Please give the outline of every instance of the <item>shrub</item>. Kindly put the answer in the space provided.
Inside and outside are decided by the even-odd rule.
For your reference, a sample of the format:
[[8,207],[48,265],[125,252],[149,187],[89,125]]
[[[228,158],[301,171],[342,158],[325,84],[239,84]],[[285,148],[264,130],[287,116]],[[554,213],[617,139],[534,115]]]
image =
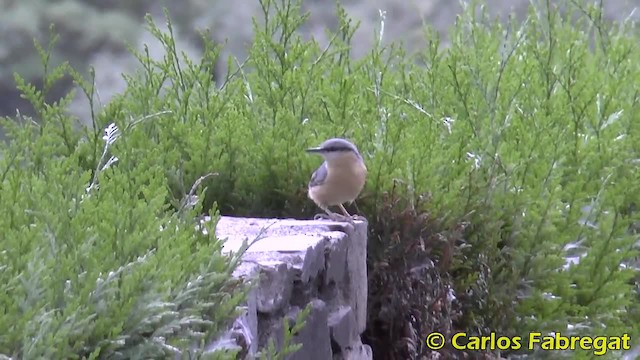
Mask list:
[[[372,189],[390,189],[397,178],[403,183],[387,193],[397,211],[381,223],[388,234],[373,236],[371,265],[374,275],[370,306],[390,293],[404,295],[394,308],[379,305],[369,314],[384,314],[395,322],[378,324],[384,328],[414,329],[392,334],[394,348],[379,347],[396,354],[399,346],[418,344],[413,354],[428,352],[418,341],[433,330],[486,335],[492,331],[502,335],[523,336],[529,331],[617,335],[637,332],[638,298],[637,272],[630,261],[637,255],[636,236],[627,230],[639,218],[630,208],[638,198],[635,135],[636,91],[632,79],[638,74],[636,38],[628,23],[609,25],[602,21],[602,8],[573,4],[563,16],[554,6],[531,6],[526,21],[502,24],[489,18],[478,3],[471,3],[450,31],[451,46],[443,50],[434,31],[426,31],[427,49],[415,58],[421,65],[410,65],[387,54],[393,65],[368,58],[374,91],[363,91],[361,98],[370,103],[385,142],[367,141],[378,148],[370,162],[374,172]],[[443,284],[426,277],[417,279],[411,270],[429,265],[413,258],[426,250],[432,248]],[[425,234],[410,230],[414,223],[425,224],[420,215],[434,225]],[[374,214],[388,208],[382,196],[374,196]],[[425,298],[423,282],[433,282],[440,288]],[[377,264],[396,263],[396,269],[376,268]],[[452,282],[455,292],[447,293],[447,281]],[[448,315],[439,315],[440,308],[450,311]],[[405,288],[408,281],[416,290]],[[434,324],[433,317],[443,317]]]
[[165,169],[158,164],[156,158],[176,156],[180,148],[164,149],[146,142],[145,125],[163,115],[157,114],[144,119],[125,116],[113,109],[135,103],[137,99],[125,99],[101,111],[96,120],[107,122],[115,120],[101,137],[102,125],[84,135],[74,130],[72,119],[64,113],[72,94],[53,104],[43,103],[44,92],[67,72],[77,75],[66,66],[48,68],[48,52],[39,48],[45,68],[44,89],[38,90],[16,75],[18,86],[37,111],[39,122],[24,117],[2,121],[12,141],[2,145],[0,166],[1,258],[2,313],[0,317],[0,353],[16,358],[106,358],[117,359],[170,357],[180,350],[202,350],[202,344],[225,329],[245,295],[245,284],[230,277],[240,256],[226,256],[221,253],[222,242],[212,236],[214,223],[207,224],[208,235],[196,227],[195,216],[200,213],[200,203],[193,208],[184,207],[178,212],[171,209],[167,200],[172,199]]
[[[36,107],[42,126],[23,121],[9,125],[13,142],[2,151],[2,229],[7,229],[3,256],[14,260],[2,270],[5,290],[6,324],[0,344],[10,355],[38,351],[121,354],[125,351],[162,351],[148,327],[140,332],[128,322],[137,319],[155,329],[163,329],[165,318],[145,314],[136,304],[150,305],[149,296],[174,307],[178,291],[199,274],[210,274],[213,280],[200,291],[218,294],[215,315],[207,315],[205,295],[194,295],[183,312],[173,311],[170,322],[188,315],[203,314],[204,327],[215,333],[240,301],[243,287],[227,279],[234,260],[220,255],[220,242],[196,231],[192,219],[203,212],[239,215],[307,217],[317,210],[305,196],[306,184],[317,159],[305,155],[302,149],[334,136],[350,137],[360,148],[369,169],[369,181],[358,206],[371,222],[369,257],[370,285],[367,342],[373,344],[376,358],[405,358],[429,353],[421,344],[428,332],[517,335],[530,331],[617,335],[637,332],[638,306],[636,271],[629,260],[638,254],[630,228],[639,220],[634,208],[638,200],[636,94],[634,79],[638,76],[636,37],[628,24],[609,25],[601,22],[601,8],[573,4],[564,16],[552,7],[531,7],[525,22],[495,23],[473,2],[451,29],[450,46],[444,49],[435,31],[425,29],[426,50],[410,56],[395,44],[383,47],[384,17],[371,53],[357,61],[349,57],[349,44],[356,27],[338,5],[338,26],[326,46],[300,37],[295,31],[306,19],[297,0],[261,0],[264,15],[253,23],[255,37],[246,60],[229,59],[226,79],[217,87],[212,75],[219,51],[203,33],[204,53],[202,59],[188,59],[177,50],[170,21],[168,33],[161,32],[148,17],[148,28],[167,50],[163,59],[153,59],[147,50],[136,51],[141,71],[126,76],[128,90],[94,115],[94,129],[79,135],[64,112],[68,99],[44,105],[40,92],[20,81],[20,88]],[[116,286],[99,307],[88,300],[98,278],[124,266]],[[108,152],[119,159],[103,171],[101,130],[114,122],[121,133]],[[211,173],[196,209],[181,209],[184,196],[200,176]],[[71,319],[86,320],[77,334],[60,326]],[[44,87],[59,78],[61,69],[48,72]],[[97,311],[112,311],[100,324],[93,317]],[[155,248],[143,264],[125,266]],[[95,176],[100,189],[84,190]],[[83,85],[91,101],[94,93],[90,82]],[[566,264],[568,256],[580,256],[579,264]],[[192,339],[185,328],[174,339]],[[442,352],[451,357],[461,355],[449,347]],[[42,319],[53,319],[47,327],[38,327]],[[122,335],[134,340],[117,344]]]

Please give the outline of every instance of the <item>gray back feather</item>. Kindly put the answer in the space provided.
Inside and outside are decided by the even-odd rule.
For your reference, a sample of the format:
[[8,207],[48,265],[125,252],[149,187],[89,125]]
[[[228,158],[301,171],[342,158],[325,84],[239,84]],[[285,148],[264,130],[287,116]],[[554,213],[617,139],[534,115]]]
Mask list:
[[327,168],[327,163],[323,162],[321,166],[312,174],[311,179],[309,183],[309,187],[312,187],[320,185],[324,182],[327,176],[328,171]]

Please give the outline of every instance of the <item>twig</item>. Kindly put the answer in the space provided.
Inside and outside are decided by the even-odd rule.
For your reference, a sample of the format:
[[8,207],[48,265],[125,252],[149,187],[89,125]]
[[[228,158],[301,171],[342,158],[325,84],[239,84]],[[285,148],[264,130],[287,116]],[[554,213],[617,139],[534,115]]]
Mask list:
[[194,197],[194,195],[197,189],[202,183],[205,180],[211,177],[220,175],[216,172],[214,173],[209,173],[203,176],[202,176],[195,181],[189,192],[185,197],[182,202],[181,206],[180,211],[184,209],[188,204],[192,204],[190,200]]

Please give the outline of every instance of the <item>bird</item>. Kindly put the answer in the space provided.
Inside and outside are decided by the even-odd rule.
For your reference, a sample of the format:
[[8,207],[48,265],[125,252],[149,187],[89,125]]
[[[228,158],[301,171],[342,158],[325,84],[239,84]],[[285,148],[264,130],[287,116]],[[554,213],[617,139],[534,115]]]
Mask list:
[[[307,153],[322,155],[324,162],[313,173],[308,184],[308,197],[320,208],[325,212],[316,215],[313,220],[326,219],[342,222],[351,222],[355,219],[363,219],[360,215],[353,216],[348,213],[343,204],[348,203],[353,203],[360,194],[364,187],[368,171],[362,156],[354,144],[344,138],[332,138],[323,142],[320,146],[306,149]],[[343,215],[330,211],[329,206],[338,206]]]

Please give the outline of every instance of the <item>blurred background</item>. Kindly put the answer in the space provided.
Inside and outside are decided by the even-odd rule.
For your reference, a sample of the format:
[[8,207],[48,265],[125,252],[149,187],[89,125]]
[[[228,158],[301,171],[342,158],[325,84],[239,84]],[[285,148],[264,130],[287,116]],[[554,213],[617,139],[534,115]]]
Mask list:
[[[146,43],[152,55],[162,57],[161,47],[145,29],[144,17],[148,12],[160,26],[164,23],[162,8],[168,8],[174,27],[179,49],[194,57],[198,57],[201,49],[200,31],[206,30],[215,41],[225,45],[215,76],[218,81],[225,75],[228,56],[233,55],[241,62],[246,56],[246,48],[252,37],[252,18],[261,13],[259,0],[191,0],[171,1],[129,0],[0,0],[0,116],[14,116],[18,108],[24,115],[31,115],[29,107],[16,90],[13,74],[17,72],[37,86],[43,70],[33,43],[34,37],[46,45],[51,23],[60,37],[52,58],[53,62],[69,61],[76,70],[86,73],[91,66],[96,70],[96,82],[101,104],[105,104],[113,95],[123,91],[126,85],[121,74],[133,72],[139,64],[127,49],[128,45],[141,51]],[[445,44],[447,31],[462,8],[461,1],[437,0],[340,0],[349,16],[361,25],[354,37],[352,56],[357,57],[367,52],[371,45],[380,22],[380,10],[385,11],[384,42],[401,41],[408,52],[418,51],[425,45],[422,39],[423,24],[432,26],[440,33]],[[305,36],[313,37],[322,44],[328,42],[325,30],[337,27],[335,1],[304,0],[303,9],[310,12],[310,20],[300,29]],[[488,0],[486,10],[499,21],[503,21],[513,12],[519,20],[525,17],[530,0]],[[611,20],[635,19],[639,15],[634,11],[640,0],[608,1],[603,4],[605,16]],[[86,123],[90,109],[85,98],[78,93],[69,111]],[[49,100],[55,100],[75,86],[69,81],[57,84]],[[561,6],[565,1],[550,1]]]
[[[144,14],[150,14],[159,26],[164,24],[163,8],[167,8],[171,17],[178,49],[196,59],[200,56],[202,48],[200,32],[206,30],[212,39],[224,46],[214,76],[220,82],[224,77],[229,56],[234,56],[242,63],[252,36],[253,16],[261,16],[261,8],[258,0],[47,0],[0,0],[0,116],[15,116],[17,109],[24,115],[32,115],[29,103],[21,98],[15,84],[14,73],[18,73],[36,86],[40,85],[43,69],[39,55],[34,46],[33,38],[46,45],[51,23],[60,38],[52,53],[53,65],[68,60],[75,69],[86,74],[92,66],[95,70],[95,80],[100,103],[104,105],[115,95],[124,91],[126,84],[122,74],[135,72],[140,64],[128,48],[143,50],[146,43],[152,57],[163,57],[164,49],[145,28]],[[400,41],[409,53],[419,51],[426,46],[423,35],[425,25],[433,27],[440,34],[446,46],[448,31],[461,11],[463,2],[455,0],[339,0],[353,21],[360,25],[353,39],[352,57],[358,58],[368,52],[375,38],[384,11],[384,42]],[[310,17],[300,30],[305,37],[314,38],[322,45],[328,42],[326,30],[334,30],[338,26],[335,1],[303,0],[303,9],[310,12]],[[545,5],[547,1],[558,5],[560,11],[567,0],[486,0],[486,10],[498,21],[507,21],[509,14],[515,14],[516,20],[524,19],[530,3]],[[638,20],[640,0],[603,0],[603,14],[609,21]],[[69,109],[79,120],[89,125],[91,108],[81,92],[77,90],[75,99]],[[68,80],[57,83],[48,100],[53,101],[74,89],[74,84]],[[575,1],[590,1],[598,6],[601,0],[568,0]],[[636,357],[640,349],[628,357]]]

